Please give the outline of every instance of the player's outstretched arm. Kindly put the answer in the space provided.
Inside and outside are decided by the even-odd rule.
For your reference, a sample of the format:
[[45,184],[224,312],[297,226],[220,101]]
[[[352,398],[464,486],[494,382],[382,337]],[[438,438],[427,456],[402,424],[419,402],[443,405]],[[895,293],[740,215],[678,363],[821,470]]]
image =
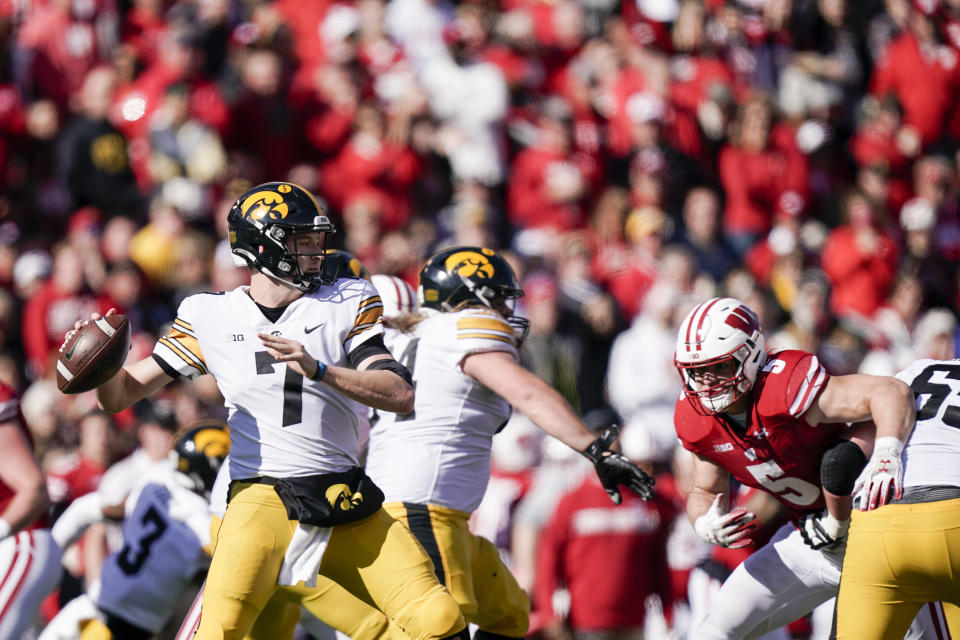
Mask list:
[[751,535],[759,528],[755,514],[741,507],[729,511],[729,474],[725,469],[702,457],[696,455],[694,459],[692,485],[688,494],[686,506],[688,515],[697,533],[704,541],[724,547],[737,548],[749,545],[751,541]]
[[[96,389],[98,402],[101,408],[108,412],[115,413],[123,410],[167,384],[173,380],[150,356],[138,362],[125,366],[115,375]],[[65,336],[64,345],[68,342],[72,334],[80,329],[84,322],[77,321],[74,329]],[[92,313],[88,321],[95,321],[101,318],[100,313]],[[110,316],[116,313],[115,309],[110,309],[104,316]]]
[[28,525],[50,506],[43,476],[18,425],[11,423],[1,423],[0,428],[0,480],[12,489],[14,494],[7,506],[0,514],[0,539],[16,533]]
[[173,380],[151,356],[125,366],[112,378],[96,389],[98,402],[103,410],[113,413],[121,411],[158,390]]
[[914,425],[916,411],[913,392],[907,384],[893,377],[854,374],[831,378],[822,393],[805,416],[809,424],[824,422],[861,422],[872,419],[876,427],[872,455],[863,474],[853,490],[854,494],[864,491],[860,509],[871,509],[887,503],[891,488],[895,497],[899,498],[902,491],[902,464],[900,455]]
[[562,396],[539,377],[517,364],[512,355],[505,352],[493,351],[467,355],[463,360],[462,368],[465,373],[503,398],[545,432],[585,455],[594,465],[601,482],[615,504],[620,504],[622,498],[618,486],[624,484],[644,499],[652,498],[653,480],[629,460],[608,450],[617,434],[605,433],[598,437],[585,426]]

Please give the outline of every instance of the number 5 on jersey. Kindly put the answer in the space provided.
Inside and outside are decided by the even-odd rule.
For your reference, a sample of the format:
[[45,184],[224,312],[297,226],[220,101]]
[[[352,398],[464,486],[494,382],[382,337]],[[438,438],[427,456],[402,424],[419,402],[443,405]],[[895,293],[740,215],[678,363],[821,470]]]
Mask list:
[[754,477],[760,485],[770,492],[793,504],[800,506],[806,506],[815,502],[820,494],[819,488],[812,484],[799,478],[787,477],[782,477],[784,473],[783,469],[773,460],[759,464],[747,466],[746,468]]

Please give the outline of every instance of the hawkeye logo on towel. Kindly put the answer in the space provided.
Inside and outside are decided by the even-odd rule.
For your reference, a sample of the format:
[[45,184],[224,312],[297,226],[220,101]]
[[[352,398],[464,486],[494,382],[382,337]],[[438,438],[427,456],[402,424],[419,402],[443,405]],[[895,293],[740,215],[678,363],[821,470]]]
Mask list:
[[245,199],[240,208],[244,217],[257,221],[266,218],[270,220],[281,220],[289,214],[289,207],[284,201],[283,194],[288,193],[293,189],[290,185],[282,184],[277,187],[277,191],[266,190],[255,192]]
[[329,487],[325,492],[325,496],[329,504],[336,509],[343,511],[348,511],[361,505],[363,501],[363,496],[361,492],[353,493],[347,484],[336,484]]
[[462,251],[451,254],[446,260],[444,264],[447,271],[465,278],[476,277],[484,279],[493,278],[495,270],[489,259],[494,253],[491,249],[483,248],[480,252],[472,251]]

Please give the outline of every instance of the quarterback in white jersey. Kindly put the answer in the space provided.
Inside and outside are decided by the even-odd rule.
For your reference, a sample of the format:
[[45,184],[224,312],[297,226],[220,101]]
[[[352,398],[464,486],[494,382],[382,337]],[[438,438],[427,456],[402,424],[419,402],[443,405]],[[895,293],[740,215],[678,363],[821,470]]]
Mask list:
[[[177,437],[174,458],[169,465],[154,465],[128,496],[123,507],[123,548],[108,556],[102,569],[99,588],[87,596],[96,606],[72,605],[65,607],[50,624],[41,637],[45,640],[66,640],[80,637],[80,622],[98,629],[99,636],[134,640],[149,638],[161,631],[192,579],[206,566],[210,544],[208,494],[218,470],[229,450],[230,442],[226,424],[217,420],[204,420],[188,427]],[[79,538],[91,520],[71,516],[69,508],[54,526],[53,537],[64,550]],[[85,617],[84,610],[94,615]]]
[[383,495],[359,466],[358,423],[351,399],[385,411],[410,411],[414,395],[407,370],[394,360],[382,342],[381,302],[374,287],[364,279],[338,278],[326,270],[326,241],[335,230],[320,201],[301,187],[281,181],[256,186],[238,199],[227,216],[231,252],[252,270],[251,284],[228,292],[192,295],[182,302],[169,333],[158,342],[151,357],[125,366],[97,390],[98,401],[108,411],[119,411],[177,378],[212,373],[226,402],[231,437],[230,494],[206,583],[197,638],[242,638],[280,585],[314,584],[319,573],[368,600],[417,640],[438,639],[465,633],[466,625],[454,601],[433,575],[429,558],[403,526],[380,508]]
[[916,424],[899,458],[888,459],[889,473],[896,474],[902,464],[903,484],[902,496],[873,511],[854,512],[849,532],[837,607],[837,640],[878,640],[901,637],[917,612],[929,613],[934,624],[925,637],[943,638],[960,637],[960,501],[960,360],[940,361],[925,359],[917,362],[895,376],[911,386],[916,398]]
[[450,589],[467,619],[479,627],[474,639],[525,637],[529,622],[529,601],[490,541],[469,533],[468,518],[480,503],[489,480],[492,436],[508,421],[512,404],[545,431],[585,454],[594,464],[604,486],[618,504],[620,483],[649,499],[653,480],[624,458],[607,451],[615,435],[614,431],[596,439],[557,392],[519,364],[517,333],[526,329],[526,321],[513,315],[512,302],[523,293],[509,264],[497,252],[481,247],[453,247],[434,254],[421,269],[419,286],[420,312],[391,322],[409,333],[410,339],[400,359],[411,370],[418,392],[413,411],[383,415],[372,431],[367,471],[386,494],[385,509],[405,521],[432,558],[436,574]]

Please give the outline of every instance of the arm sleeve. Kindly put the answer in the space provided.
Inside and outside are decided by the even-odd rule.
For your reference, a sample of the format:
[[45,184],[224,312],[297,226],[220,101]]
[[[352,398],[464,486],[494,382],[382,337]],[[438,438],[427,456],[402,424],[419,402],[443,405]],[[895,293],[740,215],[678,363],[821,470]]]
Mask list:
[[459,367],[465,357],[472,354],[494,351],[501,351],[511,354],[515,361],[519,362],[519,353],[515,345],[515,339],[512,326],[497,313],[484,310],[477,309],[462,313],[457,319],[455,330],[456,334],[454,344],[448,354],[454,364]]
[[371,339],[383,334],[382,316],[383,304],[379,295],[371,283],[365,280],[357,280],[352,282],[362,283],[364,288],[359,297],[359,302],[354,320],[343,340],[344,352],[348,354],[354,351],[358,346]]
[[194,299],[191,297],[184,300],[181,304],[176,317],[167,335],[161,338],[154,347],[153,356],[168,375],[193,379],[208,372],[206,364],[192,322],[193,317],[192,308]]
[[80,538],[89,526],[103,520],[100,494],[93,492],[80,497],[73,501],[70,505],[57,520],[52,529],[51,534],[60,548],[64,550]]
[[789,370],[782,373],[786,376],[785,408],[787,413],[794,418],[799,418],[804,415],[825,387],[830,376],[826,369],[814,354],[805,353],[790,364],[788,363]]

